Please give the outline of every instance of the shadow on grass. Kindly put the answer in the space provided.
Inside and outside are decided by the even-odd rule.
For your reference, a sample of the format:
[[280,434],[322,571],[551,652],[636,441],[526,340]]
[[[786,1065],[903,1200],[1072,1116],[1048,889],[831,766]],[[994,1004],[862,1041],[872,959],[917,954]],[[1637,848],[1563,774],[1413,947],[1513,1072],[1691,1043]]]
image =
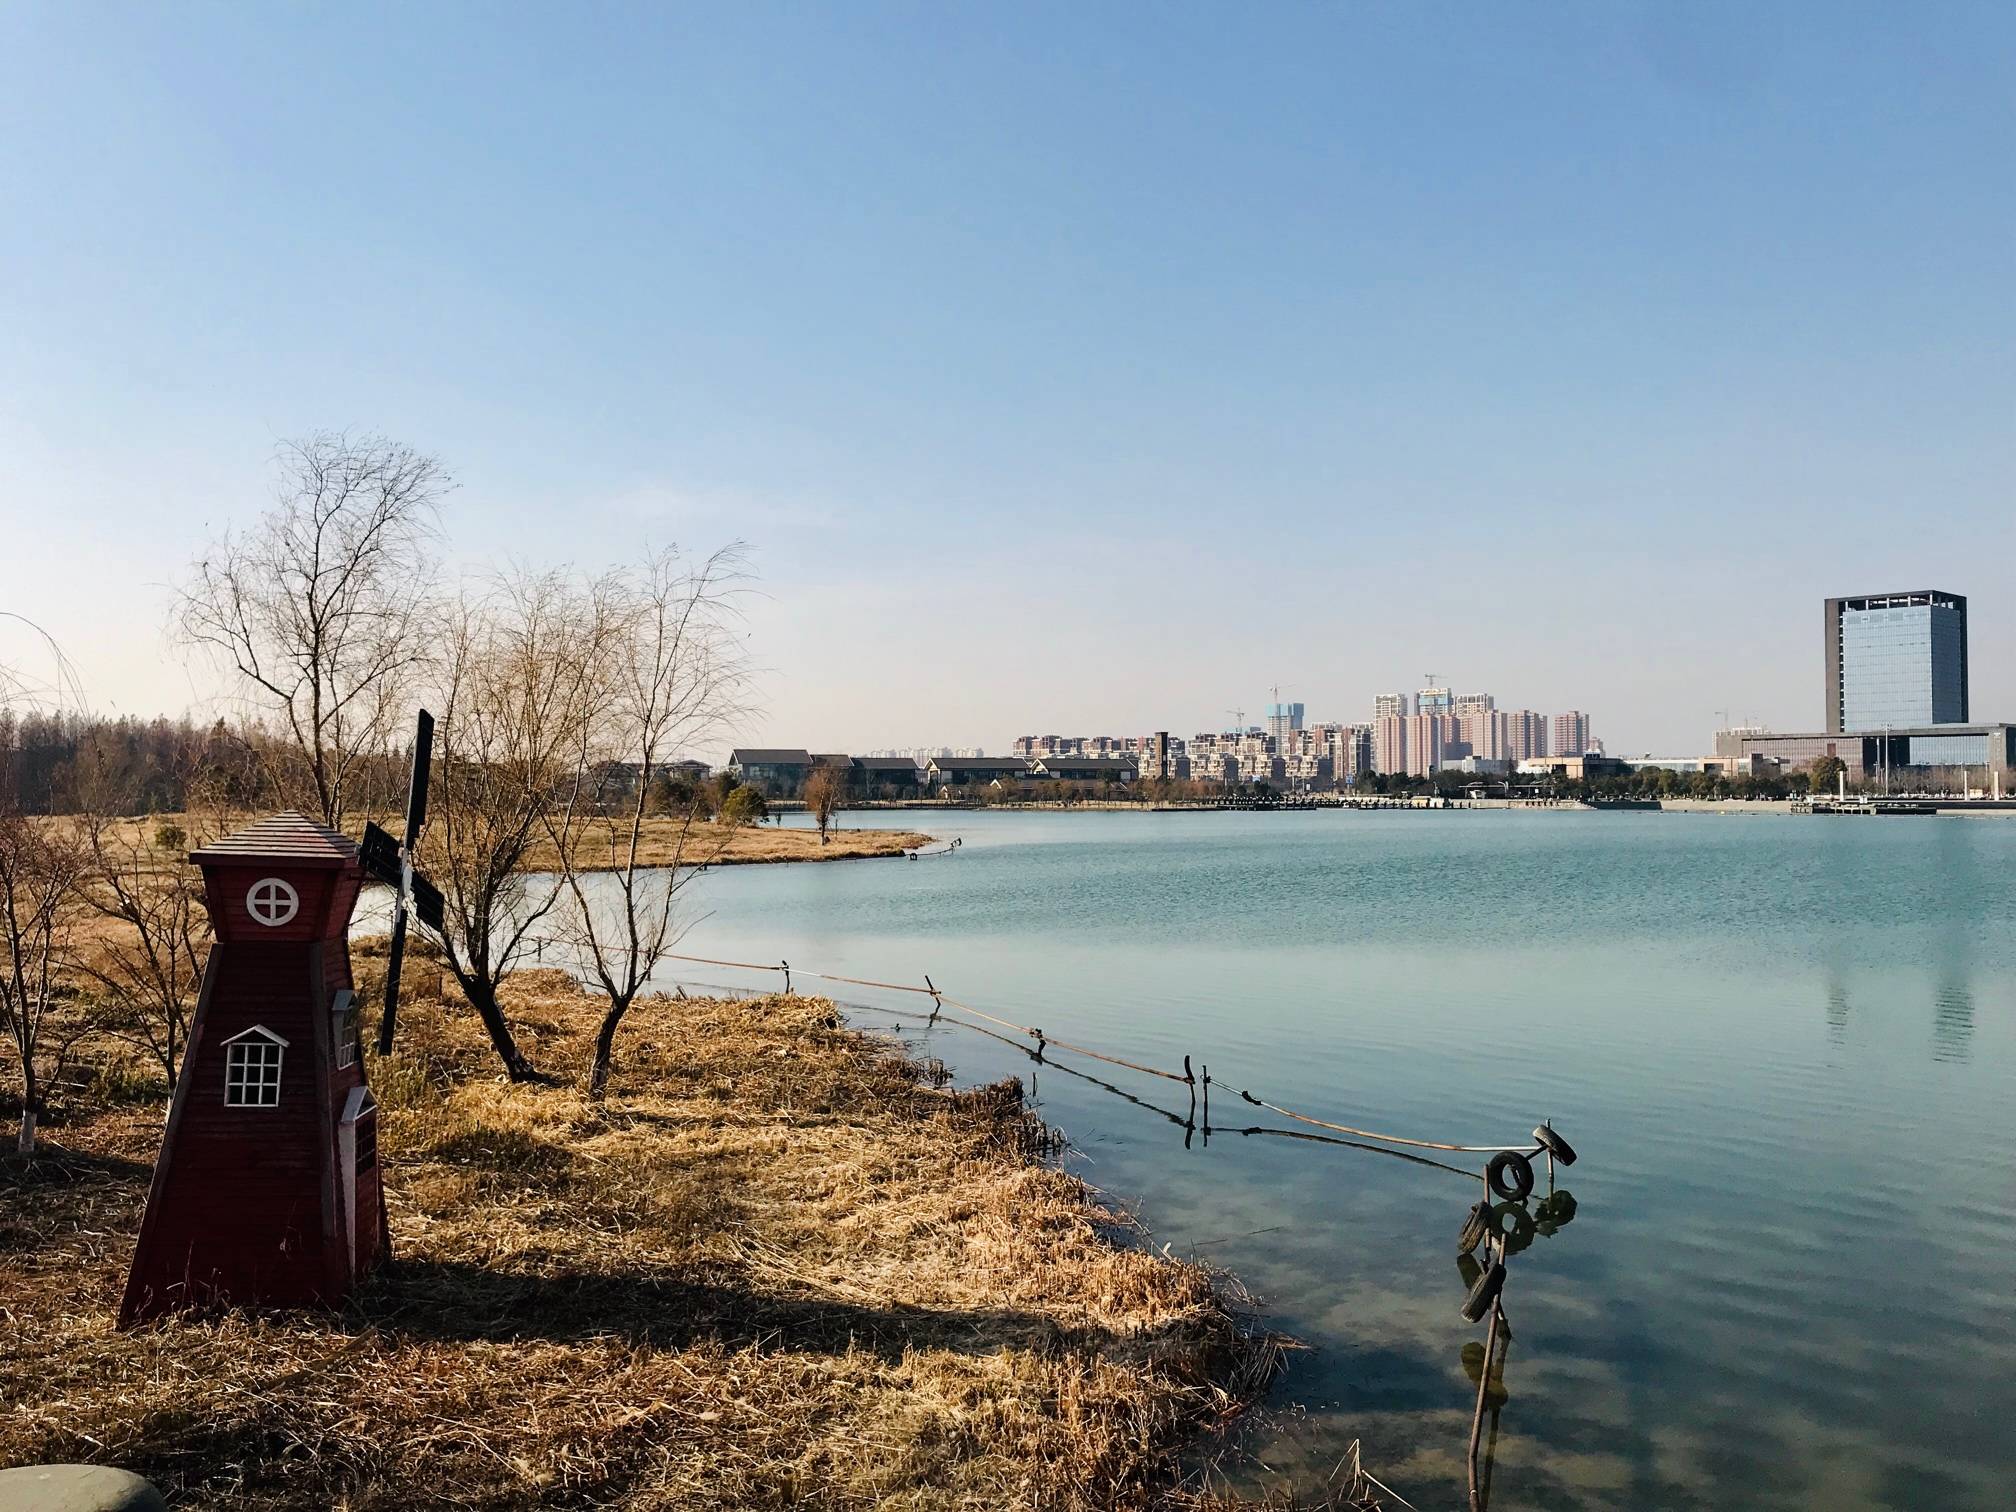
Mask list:
[[45,1141],[30,1158],[9,1151],[0,1155],[0,1201],[24,1193],[89,1185],[116,1184],[138,1185],[143,1191],[154,1169],[150,1163],[109,1155],[69,1150]]
[[41,1251],[82,1229],[105,1230],[110,1224],[137,1223],[137,1210],[153,1174],[151,1164],[116,1156],[75,1151],[44,1143],[34,1156],[0,1155],[0,1255]]
[[1045,1315],[1008,1309],[936,1309],[903,1305],[871,1306],[835,1299],[766,1295],[730,1284],[665,1273],[536,1275],[431,1259],[392,1263],[352,1304],[386,1336],[445,1342],[536,1339],[555,1343],[617,1338],[636,1347],[678,1348],[700,1343],[781,1353],[868,1351],[894,1362],[910,1349],[933,1348],[980,1355],[1013,1348],[1050,1352],[1098,1350],[1123,1342],[1135,1350],[1178,1335],[1178,1326],[1122,1335],[1103,1329],[1067,1329]]

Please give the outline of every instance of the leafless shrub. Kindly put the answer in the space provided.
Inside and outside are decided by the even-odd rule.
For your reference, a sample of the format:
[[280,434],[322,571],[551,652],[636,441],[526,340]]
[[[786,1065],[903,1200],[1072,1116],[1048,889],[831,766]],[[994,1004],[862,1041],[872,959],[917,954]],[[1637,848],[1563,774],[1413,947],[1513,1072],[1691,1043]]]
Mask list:
[[[22,1104],[16,1150],[25,1157],[35,1152],[37,1122],[45,1111],[46,1083],[55,1080],[64,1055],[85,1030],[70,1024],[54,1047],[46,1043],[51,1011],[60,994],[60,975],[73,922],[71,904],[80,869],[80,858],[73,839],[63,828],[35,822],[14,811],[0,811],[0,1027],[18,1063]],[[53,1049],[55,1066],[46,1065]]]
[[834,817],[845,797],[847,785],[847,774],[838,767],[822,764],[814,768],[805,779],[802,790],[802,799],[815,824],[822,848],[827,844]]

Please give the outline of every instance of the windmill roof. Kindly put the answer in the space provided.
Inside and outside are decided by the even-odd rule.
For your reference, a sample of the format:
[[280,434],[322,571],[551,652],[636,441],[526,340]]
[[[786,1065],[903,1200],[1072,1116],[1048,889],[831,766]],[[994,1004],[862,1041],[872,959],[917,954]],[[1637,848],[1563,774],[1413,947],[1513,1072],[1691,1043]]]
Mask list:
[[321,825],[298,811],[289,811],[261,819],[190,854],[194,862],[232,862],[255,859],[275,859],[297,866],[334,867],[356,864],[359,852],[356,843],[344,834]]

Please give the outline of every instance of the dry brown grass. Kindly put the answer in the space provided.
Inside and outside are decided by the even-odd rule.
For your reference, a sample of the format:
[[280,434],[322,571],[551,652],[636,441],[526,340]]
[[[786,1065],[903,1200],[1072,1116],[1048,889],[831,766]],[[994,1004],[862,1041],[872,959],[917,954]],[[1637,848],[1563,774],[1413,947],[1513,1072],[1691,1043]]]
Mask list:
[[[723,865],[829,861],[892,856],[933,845],[933,836],[917,831],[834,827],[826,846],[820,847],[816,831],[763,825],[738,827],[705,822],[693,824],[683,838],[683,856],[689,864]],[[682,853],[682,820],[660,816],[646,819],[640,839],[640,855],[645,865],[667,865]],[[194,833],[187,815],[166,813],[114,821],[122,838],[138,837],[151,845],[159,835]],[[611,869],[622,863],[621,851],[598,856],[599,834],[584,844],[582,864],[589,869]],[[534,870],[552,869],[558,862],[551,844],[543,841],[535,845],[527,861]],[[182,862],[188,844],[171,844],[160,850],[164,868]],[[379,816],[379,823],[396,833],[401,825],[395,816]],[[363,820],[348,828],[361,834]],[[622,830],[622,843],[627,845],[627,825]],[[45,822],[75,824],[70,819]]]
[[[892,857],[933,844],[932,837],[916,831],[833,828],[827,846],[819,846],[817,833],[809,829],[786,829],[767,825],[736,827],[709,823],[694,824],[684,839],[685,862],[724,865],[827,861],[875,857]],[[671,818],[647,818],[640,841],[640,855],[647,865],[668,865],[680,853],[681,821]],[[598,833],[582,844],[581,864],[591,869],[611,869],[623,863],[621,849],[604,856]],[[535,869],[551,868],[557,862],[549,844],[536,846],[528,862]],[[627,846],[627,827],[620,832],[620,844]]]
[[[644,1003],[626,1026],[609,1102],[591,1105],[571,1081],[536,1088],[503,1084],[471,1018],[416,990],[393,1059],[375,1066],[397,1260],[340,1311],[190,1316],[125,1335],[112,1326],[162,1115],[143,1084],[101,1068],[89,1106],[47,1126],[50,1148],[32,1164],[0,1163],[0,1464],[80,1459],[129,1465],[191,1505],[210,1507],[1115,1507],[1174,1500],[1169,1455],[1241,1406],[1272,1370],[1272,1345],[1241,1330],[1222,1291],[1204,1271],[1130,1245],[1083,1185],[1045,1160],[1048,1132],[1024,1112],[1016,1083],[949,1095],[883,1043],[840,1027],[828,1002],[801,997]],[[509,981],[505,1000],[535,1061],[549,1068],[584,1065],[593,1006],[563,974],[527,971]]]

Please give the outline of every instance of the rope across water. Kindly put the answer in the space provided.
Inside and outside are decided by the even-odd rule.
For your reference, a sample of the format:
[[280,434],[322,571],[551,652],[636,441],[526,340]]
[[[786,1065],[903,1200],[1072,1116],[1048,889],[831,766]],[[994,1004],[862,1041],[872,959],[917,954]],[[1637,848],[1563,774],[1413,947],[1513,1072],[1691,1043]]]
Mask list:
[[[983,1032],[980,1027],[944,1013],[949,1008],[1035,1040],[1038,1060],[1052,1047],[1194,1088],[1197,1079],[1188,1068],[1180,1074],[1098,1051],[1048,1034],[1040,1028],[1017,1023],[948,996],[935,987],[802,970],[797,974],[811,979],[928,996],[934,1001],[933,1013],[921,1016],[933,1021],[943,1019]],[[1236,1089],[1244,1101],[1295,1121],[1384,1144],[1457,1153],[1493,1154],[1520,1146],[1507,1143],[1464,1144],[1408,1138],[1327,1121],[1271,1103],[1243,1089]],[[756,971],[785,972],[788,981],[792,969],[782,964],[743,962],[666,952],[665,959]]]

